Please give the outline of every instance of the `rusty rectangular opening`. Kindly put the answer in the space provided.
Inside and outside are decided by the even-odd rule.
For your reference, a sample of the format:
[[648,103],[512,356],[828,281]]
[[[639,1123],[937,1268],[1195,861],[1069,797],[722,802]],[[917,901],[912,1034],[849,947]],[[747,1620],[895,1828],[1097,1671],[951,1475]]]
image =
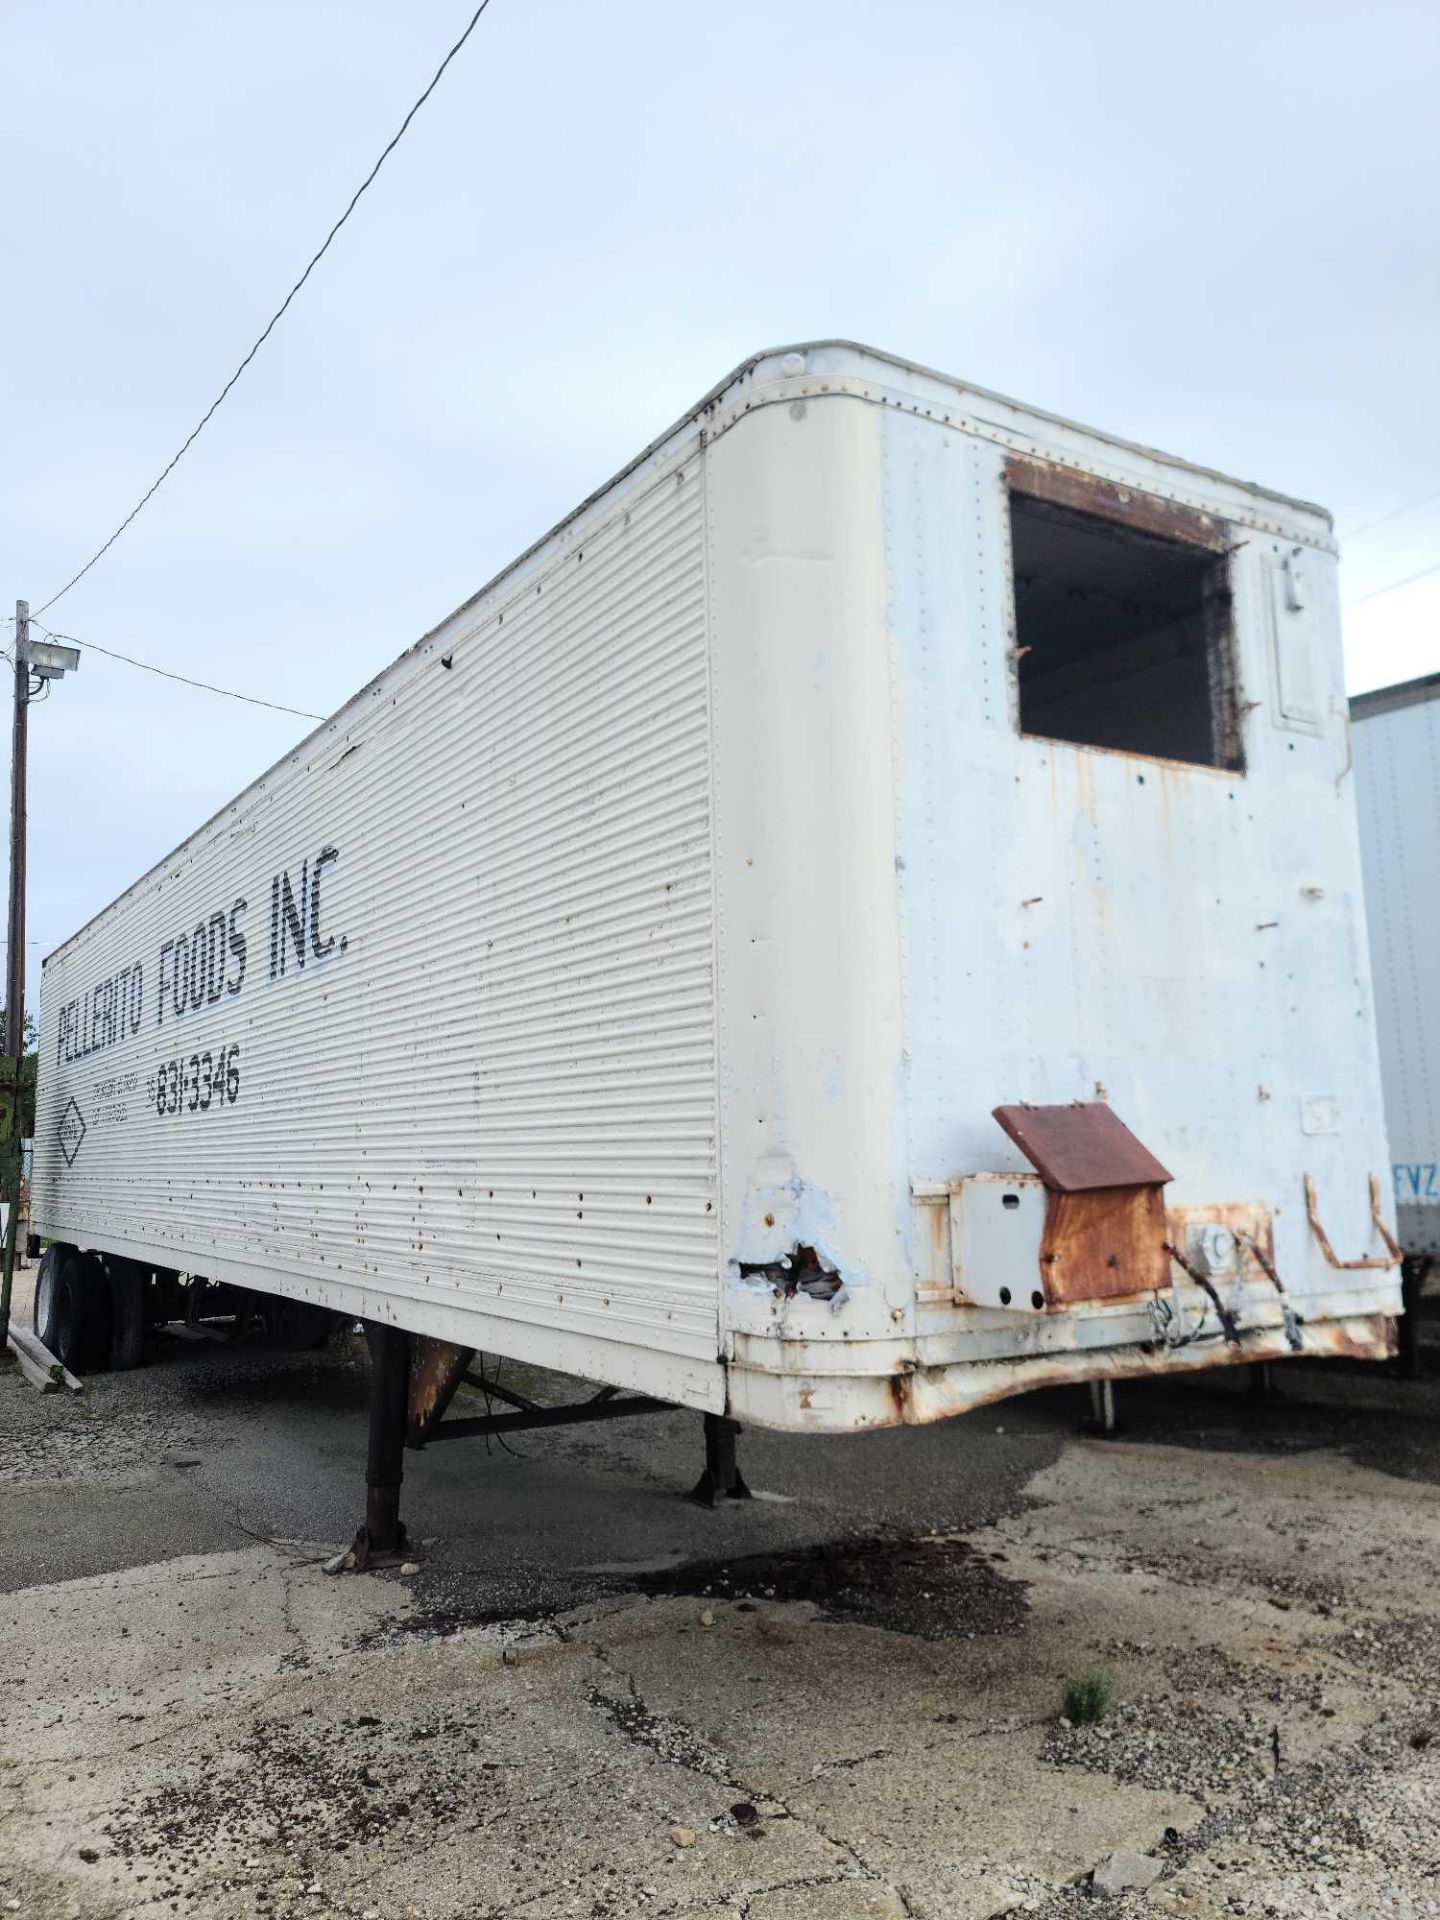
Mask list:
[[1026,734],[1237,771],[1242,771],[1226,527],[1211,516],[1018,458],[1007,466],[1015,605],[1019,724]]

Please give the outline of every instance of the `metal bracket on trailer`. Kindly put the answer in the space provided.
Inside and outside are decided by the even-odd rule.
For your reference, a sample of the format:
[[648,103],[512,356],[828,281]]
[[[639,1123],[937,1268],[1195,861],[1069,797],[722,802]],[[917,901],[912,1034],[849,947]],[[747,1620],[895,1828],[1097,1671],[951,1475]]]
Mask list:
[[1383,1216],[1379,1178],[1372,1172],[1369,1177],[1370,1215],[1377,1234],[1387,1249],[1385,1255],[1371,1255],[1345,1260],[1338,1258],[1319,1217],[1316,1187],[1313,1177],[1307,1172],[1304,1176],[1304,1189],[1309,1226],[1329,1265],[1337,1270],[1348,1271],[1373,1269],[1380,1270],[1403,1264],[1403,1251],[1388,1228]]
[[[415,1450],[438,1441],[482,1436],[675,1410],[673,1404],[645,1395],[625,1395],[613,1386],[602,1387],[584,1401],[548,1407],[471,1369],[476,1351],[423,1336],[413,1337],[405,1444]],[[463,1383],[510,1407],[512,1412],[444,1420],[453,1395]]]

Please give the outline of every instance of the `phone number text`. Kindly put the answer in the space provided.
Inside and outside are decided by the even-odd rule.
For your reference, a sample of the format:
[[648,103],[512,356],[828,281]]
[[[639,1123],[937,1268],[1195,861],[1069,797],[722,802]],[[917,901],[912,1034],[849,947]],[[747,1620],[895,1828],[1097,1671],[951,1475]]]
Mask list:
[[155,1073],[147,1082],[147,1093],[159,1117],[208,1111],[214,1106],[233,1104],[238,1100],[240,1088],[240,1046],[236,1044],[217,1050],[208,1050],[159,1063]]

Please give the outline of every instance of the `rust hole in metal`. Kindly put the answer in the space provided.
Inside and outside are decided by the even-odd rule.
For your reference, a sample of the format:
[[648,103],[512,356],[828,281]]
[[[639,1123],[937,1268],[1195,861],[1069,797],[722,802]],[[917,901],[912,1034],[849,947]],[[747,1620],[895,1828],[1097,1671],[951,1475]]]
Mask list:
[[[840,1293],[844,1283],[841,1275],[823,1262],[813,1246],[797,1244],[789,1254],[776,1261],[762,1262],[738,1262],[738,1269],[742,1277],[762,1277],[770,1282],[777,1294],[790,1298],[799,1293],[815,1299],[832,1299]],[[774,1224],[768,1215],[765,1224]]]

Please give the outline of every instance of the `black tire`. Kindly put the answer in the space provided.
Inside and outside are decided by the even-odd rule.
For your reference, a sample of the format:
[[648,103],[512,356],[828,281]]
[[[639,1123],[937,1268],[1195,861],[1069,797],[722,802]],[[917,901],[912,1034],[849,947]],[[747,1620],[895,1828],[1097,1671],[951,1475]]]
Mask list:
[[108,1364],[112,1370],[127,1370],[139,1364],[142,1354],[148,1302],[148,1271],[132,1261],[117,1258],[110,1261],[107,1268],[110,1293],[111,1319]]
[[56,1309],[56,1283],[59,1271],[66,1260],[74,1254],[75,1249],[63,1243],[52,1243],[42,1254],[37,1275],[32,1314],[32,1325],[36,1336],[47,1349],[54,1353]]
[[55,1281],[54,1340],[48,1343],[57,1360],[74,1373],[101,1371],[108,1365],[112,1338],[111,1290],[104,1268],[94,1256],[67,1249],[67,1256],[59,1265]]

